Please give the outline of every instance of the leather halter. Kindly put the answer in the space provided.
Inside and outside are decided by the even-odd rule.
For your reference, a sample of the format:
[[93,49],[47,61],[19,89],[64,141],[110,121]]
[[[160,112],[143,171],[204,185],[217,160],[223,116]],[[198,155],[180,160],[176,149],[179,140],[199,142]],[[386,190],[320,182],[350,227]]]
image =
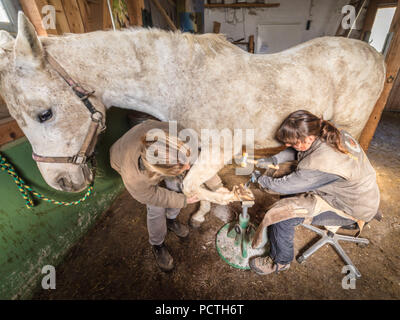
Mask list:
[[48,62],[52,67],[67,83],[81,100],[91,114],[91,123],[83,143],[78,153],[73,156],[59,157],[50,157],[37,155],[36,153],[32,152],[32,157],[36,162],[57,163],[67,163],[79,165],[86,164],[93,154],[97,138],[97,132],[100,125],[100,132],[104,131],[106,127],[103,118],[103,114],[94,107],[88,98],[95,92],[88,92],[72,79],[63,68],[52,56],[47,53],[46,57]]

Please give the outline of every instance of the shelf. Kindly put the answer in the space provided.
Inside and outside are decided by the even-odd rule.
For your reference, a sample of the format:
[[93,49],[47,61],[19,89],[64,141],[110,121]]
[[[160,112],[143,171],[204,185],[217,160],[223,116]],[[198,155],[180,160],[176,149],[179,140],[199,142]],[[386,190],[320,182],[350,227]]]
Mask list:
[[207,8],[268,8],[279,7],[280,5],[280,3],[271,3],[267,4],[261,3],[237,3],[227,4],[223,4],[217,3],[219,4],[205,4],[204,7]]

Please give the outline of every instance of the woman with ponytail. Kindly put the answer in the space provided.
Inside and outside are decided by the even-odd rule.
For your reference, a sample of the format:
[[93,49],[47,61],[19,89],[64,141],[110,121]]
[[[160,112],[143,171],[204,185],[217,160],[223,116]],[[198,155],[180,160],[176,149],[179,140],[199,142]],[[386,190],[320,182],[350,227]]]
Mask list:
[[258,178],[258,183],[264,188],[273,192],[293,196],[283,198],[272,206],[265,215],[262,222],[257,230],[252,244],[255,249],[261,247],[265,244],[267,237],[267,230],[270,244],[270,252],[268,258],[259,257],[250,261],[250,267],[257,273],[263,275],[288,269],[294,257],[293,243],[295,226],[301,223],[310,223],[323,226],[336,225],[344,226],[357,222],[361,225],[373,219],[377,213],[379,205],[380,197],[375,171],[357,141],[348,133],[337,128],[329,122],[320,118],[305,110],[299,110],[289,115],[283,122],[277,131],[276,138],[288,148],[269,158],[260,159],[255,166],[262,168],[267,168],[271,166],[290,161],[297,161],[297,166],[294,171],[280,178],[276,178],[265,175]]
[[[110,149],[110,159],[111,165],[121,176],[126,188],[133,198],[147,206],[147,227],[151,246],[157,264],[162,271],[171,271],[174,266],[173,259],[164,243],[168,229],[183,239],[188,236],[189,228],[177,220],[180,210],[188,204],[200,201],[196,196],[187,198],[181,191],[181,183],[185,172],[190,169],[191,163],[195,160],[190,149],[174,134],[169,134],[169,123],[152,120],[148,120],[135,126],[122,136]],[[222,183],[217,175],[205,183],[208,188],[214,191],[222,187]]]

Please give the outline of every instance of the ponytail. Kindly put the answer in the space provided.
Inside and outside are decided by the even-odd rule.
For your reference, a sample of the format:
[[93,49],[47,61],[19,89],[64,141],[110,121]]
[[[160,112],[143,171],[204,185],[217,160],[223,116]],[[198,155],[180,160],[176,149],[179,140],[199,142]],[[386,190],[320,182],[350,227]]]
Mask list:
[[341,153],[348,154],[348,152],[345,147],[341,144],[341,134],[339,130],[329,122],[318,117],[306,110],[299,110],[290,114],[283,122],[277,131],[276,138],[283,143],[293,145],[299,140],[303,142],[307,136],[314,136],[319,138],[333,148]]
[[184,143],[184,142],[177,137],[172,135],[165,131],[160,129],[156,135],[144,135],[141,139],[141,158],[143,163],[150,178],[156,175],[161,176],[176,176],[182,173],[182,169],[190,160],[191,151]]
[[348,151],[343,146],[341,142],[341,135],[339,130],[329,122],[321,119],[321,121],[320,119],[321,125],[320,138],[328,144],[328,145],[342,153],[347,154],[348,154]]

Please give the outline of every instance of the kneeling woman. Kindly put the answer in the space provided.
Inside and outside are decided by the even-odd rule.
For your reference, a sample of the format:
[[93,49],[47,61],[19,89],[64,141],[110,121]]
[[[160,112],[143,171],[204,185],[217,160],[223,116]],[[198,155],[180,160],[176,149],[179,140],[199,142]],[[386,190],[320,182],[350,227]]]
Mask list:
[[296,171],[280,178],[274,178],[264,175],[258,178],[258,183],[264,188],[283,194],[292,194],[297,196],[284,198],[273,205],[265,215],[262,222],[257,230],[253,243],[254,248],[265,245],[267,230],[271,249],[268,257],[259,257],[250,261],[250,266],[253,271],[263,275],[288,269],[294,257],[293,243],[295,226],[301,223],[310,223],[318,225],[348,225],[358,222],[360,225],[373,219],[378,210],[380,199],[379,189],[376,180],[376,174],[360,145],[347,132],[339,130],[328,122],[321,119],[307,111],[299,110],[289,115],[281,125],[276,134],[277,139],[289,147],[280,153],[272,157],[258,160],[256,167],[265,168],[272,164],[276,165],[284,162],[298,160]]

